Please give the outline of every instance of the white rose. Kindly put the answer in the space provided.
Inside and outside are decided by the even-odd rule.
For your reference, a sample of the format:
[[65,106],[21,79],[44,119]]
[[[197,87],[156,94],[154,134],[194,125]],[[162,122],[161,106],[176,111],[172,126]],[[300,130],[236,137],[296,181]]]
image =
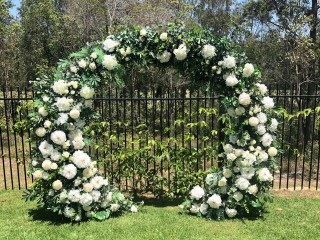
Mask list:
[[52,171],[53,170],[56,170],[58,167],[57,163],[53,163],[55,162],[51,163],[50,167]]
[[66,141],[66,135],[63,131],[57,130],[53,132],[52,131],[50,138],[55,144],[59,145],[63,145]]
[[271,147],[268,149],[268,153],[270,157],[272,157],[276,156],[278,151],[277,150],[275,147]]
[[272,181],[273,179],[272,175],[269,170],[268,168],[264,168],[260,169],[257,173],[258,173],[258,176],[259,180],[264,182],[265,181]]
[[248,187],[248,192],[253,195],[256,195],[257,191],[258,193],[258,188],[256,184],[254,185],[252,185]]
[[202,213],[200,214],[206,215],[207,213],[208,208],[208,204],[202,203],[200,206],[199,211]]
[[89,167],[91,163],[91,159],[88,154],[80,150],[78,150],[74,152],[71,158],[71,161],[79,168],[85,168]]
[[266,85],[265,84],[257,83],[256,86],[257,86],[259,91],[261,94],[262,95],[266,94],[268,90]]
[[217,209],[221,206],[222,202],[221,197],[217,194],[213,194],[212,196],[208,198],[207,202],[211,208],[213,208]]
[[231,87],[234,86],[239,82],[237,78],[233,75],[229,75],[226,79],[226,85]]
[[41,116],[46,117],[48,114],[47,110],[43,107],[40,107],[38,110],[38,112]]
[[223,148],[226,154],[227,153],[232,153],[233,151],[233,146],[231,144],[227,144],[223,146]]
[[60,95],[67,94],[68,92],[68,83],[66,81],[62,80],[58,80],[57,82],[56,80],[52,86],[53,91],[58,94]]
[[49,156],[53,150],[53,146],[50,144],[45,140],[44,141],[43,140],[39,146],[39,149],[43,156]]
[[241,192],[237,191],[233,194],[233,198],[237,201],[241,201],[243,198],[243,194]]
[[104,48],[103,46],[104,50],[105,50],[109,52],[113,52],[115,49],[120,43],[117,41],[112,40],[112,39],[109,38],[107,39],[103,42]]
[[268,128],[271,132],[275,132],[277,129],[278,125],[278,121],[274,118],[272,118],[271,121],[271,123],[269,127]]
[[81,88],[80,92],[80,96],[84,98],[85,99],[90,99],[94,96],[95,92],[94,89],[87,86],[85,86]]
[[165,32],[164,32],[160,34],[160,38],[162,41],[166,41],[168,37],[168,34]]
[[52,185],[53,189],[57,191],[61,189],[63,185],[61,181],[59,180],[57,180],[53,182]]
[[50,128],[51,124],[51,121],[47,120],[44,122],[44,127],[46,128]]
[[179,49],[174,49],[173,53],[175,54],[177,60],[181,61],[187,58],[187,47],[183,44],[182,44],[177,48]]
[[141,29],[140,32],[140,36],[146,36],[147,34],[147,30],[145,29]]
[[245,190],[249,187],[250,183],[247,179],[243,177],[239,177],[236,181],[235,184],[237,188],[241,190]]
[[161,63],[165,63],[169,61],[171,57],[172,54],[169,52],[165,50],[158,58]]
[[52,169],[51,168],[51,163],[53,163],[49,160],[44,160],[42,163],[42,168],[47,171],[48,170]]
[[38,137],[42,137],[45,136],[46,132],[46,129],[42,127],[38,128],[37,128],[35,132]]
[[232,209],[226,208],[225,210],[228,217],[231,218],[235,217],[237,214],[237,210],[236,209]]
[[93,62],[92,61],[89,65],[89,67],[91,70],[95,70],[96,68],[96,64]]
[[93,185],[94,189],[98,190],[99,189],[103,186],[105,182],[102,176],[96,176],[90,180],[90,183]]
[[72,109],[69,113],[71,118],[75,119],[79,118],[80,114],[80,111],[77,109]]
[[68,158],[70,155],[70,153],[66,151],[65,150],[62,154],[62,155],[64,158]]
[[254,177],[255,172],[255,168],[251,167],[243,167],[242,169],[241,167],[240,173],[241,171],[241,176],[247,179],[252,179],[253,175]]
[[219,180],[218,185],[220,187],[222,187],[227,185],[227,181],[226,177],[223,177]]
[[192,205],[189,211],[194,214],[197,214],[200,210],[200,205],[198,204],[192,204]]
[[81,59],[78,63],[79,67],[84,69],[85,67],[86,69],[87,63],[84,59],[83,59]]
[[191,198],[194,199],[198,200],[203,197],[205,193],[203,188],[202,188],[198,185],[196,186],[192,189],[190,193],[191,193]]
[[227,159],[231,161],[233,161],[237,158],[235,154],[234,153],[231,153],[227,154]]
[[263,162],[263,161],[267,161],[268,159],[268,154],[263,150],[261,151],[260,151],[258,156],[260,161]]
[[70,180],[71,179],[72,179],[76,176],[77,172],[77,168],[72,164],[68,164],[68,165],[63,166],[61,170],[61,175]]
[[113,70],[118,64],[116,57],[112,55],[104,55],[104,59],[102,63],[102,64],[105,68],[109,70]]
[[240,94],[238,100],[239,98],[239,103],[244,106],[246,106],[250,104],[251,103],[251,99],[249,94],[245,93],[242,93]]
[[228,68],[230,69],[235,67],[236,65],[236,61],[234,57],[232,56],[228,56],[224,58],[223,64],[222,64],[224,68]]
[[57,106],[58,110],[61,112],[67,111],[71,110],[72,104],[74,101],[74,100],[70,98],[63,97],[61,98],[56,98],[56,103],[53,105]]
[[263,124],[259,124],[257,127],[257,131],[258,135],[262,135],[266,133],[266,129],[264,125]]
[[43,96],[42,97],[42,98],[44,102],[47,102],[51,99],[47,96],[45,95]]
[[98,57],[96,52],[92,52],[94,53],[91,53],[90,57],[94,59],[96,59]]
[[206,59],[210,59],[215,56],[216,56],[216,48],[213,46],[209,44],[208,44],[204,46],[201,52],[202,56]]
[[92,208],[89,208],[89,205],[92,204],[93,200],[92,196],[90,195],[92,194],[86,193],[85,193],[81,195],[79,201],[79,202],[83,207],[83,209],[86,205],[86,209],[90,210]]
[[266,133],[262,136],[261,141],[263,146],[265,147],[269,147],[271,144],[273,140],[273,138],[271,134],[267,133]]
[[256,117],[250,117],[249,120],[249,125],[253,127],[257,126],[259,123],[259,119]]
[[130,210],[132,213],[136,213],[138,210],[136,206],[134,205],[132,205],[130,209]]
[[37,170],[32,173],[32,174],[35,180],[36,179],[41,179],[43,174],[43,171],[39,170]]
[[267,121],[267,117],[265,113],[261,112],[257,114],[257,118],[258,118],[260,123],[263,124],[265,124]]
[[247,78],[248,77],[250,77],[254,72],[254,66],[252,64],[248,63],[246,63],[243,70],[243,74],[242,75]]
[[76,66],[72,66],[71,65],[70,70],[72,73],[77,73],[78,70]]
[[230,178],[232,175],[232,171],[229,169],[224,169],[223,172],[224,177],[226,178]]
[[274,102],[272,98],[268,97],[264,97],[261,102],[264,106],[266,109],[270,109],[274,107]]

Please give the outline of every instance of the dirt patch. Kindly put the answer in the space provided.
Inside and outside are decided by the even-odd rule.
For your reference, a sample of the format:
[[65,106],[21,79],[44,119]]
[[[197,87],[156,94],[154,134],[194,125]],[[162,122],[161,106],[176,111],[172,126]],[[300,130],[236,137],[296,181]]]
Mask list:
[[277,197],[281,197],[298,198],[306,198],[319,199],[320,201],[320,191],[318,190],[300,190],[286,189],[282,189],[278,190],[272,189],[271,192],[273,196]]

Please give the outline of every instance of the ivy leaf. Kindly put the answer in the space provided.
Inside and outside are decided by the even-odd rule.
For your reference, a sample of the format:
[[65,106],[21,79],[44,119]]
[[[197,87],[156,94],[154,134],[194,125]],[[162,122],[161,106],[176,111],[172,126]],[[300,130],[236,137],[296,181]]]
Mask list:
[[107,219],[107,217],[108,219],[110,215],[110,211],[108,210],[104,210],[106,211],[100,211],[95,213],[93,217],[97,219],[98,220],[102,221]]

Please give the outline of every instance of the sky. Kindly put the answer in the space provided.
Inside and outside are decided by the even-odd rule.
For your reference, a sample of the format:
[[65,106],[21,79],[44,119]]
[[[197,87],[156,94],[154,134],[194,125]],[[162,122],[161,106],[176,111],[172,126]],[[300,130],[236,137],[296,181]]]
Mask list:
[[20,6],[20,1],[22,0],[12,0],[12,2],[14,5],[14,7],[10,9],[11,16],[12,15],[15,17],[19,16],[18,15],[18,9]]

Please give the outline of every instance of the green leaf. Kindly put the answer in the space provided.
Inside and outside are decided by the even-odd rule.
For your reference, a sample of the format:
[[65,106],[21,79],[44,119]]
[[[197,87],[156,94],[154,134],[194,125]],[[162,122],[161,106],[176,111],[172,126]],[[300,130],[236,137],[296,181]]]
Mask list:
[[108,217],[109,219],[110,213],[110,211],[108,210],[104,210],[106,211],[100,211],[96,213],[95,212],[94,218],[95,218],[101,221],[106,220]]

